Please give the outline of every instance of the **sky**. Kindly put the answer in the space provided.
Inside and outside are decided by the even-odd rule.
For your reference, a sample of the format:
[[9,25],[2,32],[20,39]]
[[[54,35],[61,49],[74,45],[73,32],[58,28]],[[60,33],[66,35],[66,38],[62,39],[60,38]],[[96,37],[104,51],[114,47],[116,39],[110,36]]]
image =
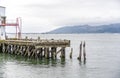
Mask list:
[[[120,23],[120,0],[0,0],[0,6],[2,6],[6,7],[6,12],[7,20],[9,21],[14,20],[18,17],[20,17],[22,20],[22,32],[31,32],[35,33],[42,32],[47,32],[64,26],[81,25],[87,24],[90,25],[98,25],[116,23]],[[7,27],[7,32],[11,32],[15,31],[15,28],[13,27]]]

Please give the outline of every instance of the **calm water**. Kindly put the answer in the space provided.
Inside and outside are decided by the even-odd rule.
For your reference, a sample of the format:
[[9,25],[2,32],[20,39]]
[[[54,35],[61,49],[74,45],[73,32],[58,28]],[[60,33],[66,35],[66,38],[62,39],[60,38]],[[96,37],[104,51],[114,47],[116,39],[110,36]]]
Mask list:
[[[29,38],[36,38],[40,35],[41,39],[53,39],[51,38],[58,39],[70,39],[71,41],[71,46],[73,49],[73,58],[71,59],[69,59],[70,48],[67,48],[66,51],[66,60],[64,61],[60,60],[59,55],[57,57],[59,58],[56,60],[52,60],[54,61],[48,60],[40,60],[42,61],[37,60],[33,60],[25,58],[14,56],[16,55],[0,54],[0,78],[120,78],[120,34],[63,34],[59,35],[51,34],[53,35],[46,34],[48,35],[42,34],[27,34]],[[82,62],[80,63],[77,59],[79,52],[79,45],[81,41],[86,41],[86,48],[87,56],[87,60],[85,64]],[[23,37],[27,36],[24,33]],[[11,34],[10,36],[12,36]]]

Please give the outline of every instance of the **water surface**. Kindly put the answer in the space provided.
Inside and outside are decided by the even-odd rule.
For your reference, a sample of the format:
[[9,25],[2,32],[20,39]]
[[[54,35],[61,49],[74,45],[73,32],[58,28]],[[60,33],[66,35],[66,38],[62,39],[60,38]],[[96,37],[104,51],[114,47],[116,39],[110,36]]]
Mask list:
[[[66,60],[61,60],[58,54],[57,58],[59,59],[55,60],[36,60],[32,59],[24,58],[21,56],[17,56],[13,55],[5,54],[0,53],[0,78],[120,78],[120,55],[120,34],[23,34],[24,39],[26,35],[30,38],[36,38],[40,35],[41,39],[53,39],[51,38],[58,39],[67,39],[71,40],[71,46],[73,49],[73,57],[71,60],[69,57],[70,49],[72,48],[66,48]],[[86,63],[82,62],[79,62],[77,59],[79,52],[79,45],[81,41],[86,41],[86,46],[87,58]],[[11,36],[12,38],[12,35],[8,35]]]

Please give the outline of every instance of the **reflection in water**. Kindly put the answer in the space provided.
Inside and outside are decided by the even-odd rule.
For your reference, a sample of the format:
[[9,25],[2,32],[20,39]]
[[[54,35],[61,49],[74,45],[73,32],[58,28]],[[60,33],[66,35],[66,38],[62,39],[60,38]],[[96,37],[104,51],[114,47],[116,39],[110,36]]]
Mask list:
[[[36,76],[37,77],[39,77],[40,74],[39,74],[35,74],[40,72],[43,73],[47,73],[47,72],[45,68],[55,67],[57,66],[64,67],[65,65],[65,59],[44,59],[46,58],[42,59],[35,59],[31,58],[33,59],[22,57],[24,56],[20,56],[8,54],[0,53],[0,78],[16,78],[17,76],[21,76],[20,77],[17,78],[26,78],[30,77],[27,75],[33,74],[33,77],[30,78],[32,78]],[[50,72],[52,69],[47,70]],[[25,74],[25,76],[22,76],[23,75]],[[22,73],[25,72],[27,73]],[[43,71],[40,71],[41,70]]]
[[0,58],[0,60],[4,61],[2,62],[9,61],[17,61],[18,63],[25,62],[29,64],[34,64],[34,65],[38,64],[49,65],[49,64],[54,65],[61,62],[62,65],[66,64],[65,63],[65,59],[44,59],[46,58],[41,59],[37,59],[29,58],[21,56],[8,54],[0,53],[1,60]]
[[1,57],[0,60],[0,78],[3,78],[4,72],[5,74],[4,70],[4,66],[1,62]]
[[82,61],[78,60],[80,65],[86,65],[86,60]]
[[65,63],[65,58],[62,58],[61,60],[61,64],[64,65]]

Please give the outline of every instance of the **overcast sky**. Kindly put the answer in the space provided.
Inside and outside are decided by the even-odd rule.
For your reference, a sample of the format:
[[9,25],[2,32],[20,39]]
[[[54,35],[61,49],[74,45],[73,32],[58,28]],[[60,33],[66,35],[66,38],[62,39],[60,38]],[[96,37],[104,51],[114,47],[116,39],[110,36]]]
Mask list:
[[[59,27],[65,26],[78,25],[86,24],[95,25],[105,24],[116,23],[120,23],[120,0],[0,0],[0,5],[2,5],[6,7],[6,15],[8,20],[13,20],[17,17],[21,17],[22,19],[23,24],[22,25],[22,31],[25,32],[46,32],[55,29]],[[10,33],[12,28],[7,29]]]

